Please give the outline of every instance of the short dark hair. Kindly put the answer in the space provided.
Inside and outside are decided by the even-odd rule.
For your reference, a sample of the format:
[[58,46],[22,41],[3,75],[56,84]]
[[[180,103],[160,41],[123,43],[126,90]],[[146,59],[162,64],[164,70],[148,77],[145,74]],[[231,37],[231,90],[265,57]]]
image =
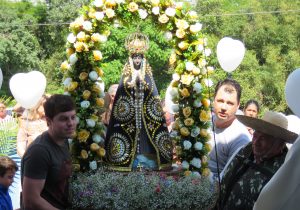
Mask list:
[[74,110],[76,110],[76,107],[74,102],[71,96],[60,94],[55,94],[48,98],[44,104],[44,106],[45,116],[51,119],[52,119],[58,114],[62,112],[66,112]]
[[12,170],[17,171],[18,169],[18,167],[15,161],[14,161],[10,158],[6,156],[0,156],[0,176],[3,177],[7,171],[14,171]]
[[242,89],[239,83],[235,80],[230,78],[225,78],[227,79],[218,82],[215,88],[215,90],[214,97],[215,97],[218,91],[222,86],[226,85],[231,86],[236,90],[237,94],[237,101],[240,102],[241,95]]
[[260,108],[259,104],[256,100],[252,99],[251,99],[247,101],[244,107],[244,110],[246,110],[246,109],[249,105],[254,104],[257,108],[257,112],[259,112]]

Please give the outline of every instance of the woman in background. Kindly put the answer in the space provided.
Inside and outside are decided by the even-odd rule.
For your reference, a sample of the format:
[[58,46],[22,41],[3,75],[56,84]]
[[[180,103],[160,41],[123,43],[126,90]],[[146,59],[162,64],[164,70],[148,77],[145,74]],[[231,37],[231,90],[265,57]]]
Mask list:
[[[259,109],[260,109],[258,102],[255,100],[251,99],[246,102],[246,103],[243,111],[245,116],[253,117],[254,118],[258,118]],[[251,135],[253,136],[254,130],[252,128],[248,127],[247,128],[248,130]]]

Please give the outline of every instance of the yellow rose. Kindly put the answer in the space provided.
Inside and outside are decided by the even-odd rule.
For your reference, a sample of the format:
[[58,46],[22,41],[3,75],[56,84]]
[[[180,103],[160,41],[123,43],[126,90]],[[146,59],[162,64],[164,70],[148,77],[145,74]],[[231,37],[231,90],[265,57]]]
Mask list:
[[210,175],[210,169],[208,168],[204,168],[202,172],[202,176],[207,177]]
[[201,110],[199,118],[201,120],[199,121],[206,122],[210,120],[210,112],[204,111],[206,110]]
[[181,41],[178,45],[178,47],[182,50],[186,50],[189,46],[189,44],[187,42],[183,41]]
[[80,171],[80,164],[72,164],[72,170],[76,172]]
[[192,126],[194,124],[194,120],[192,118],[188,118],[184,120],[185,127],[186,126]]
[[104,74],[103,70],[101,68],[97,67],[94,68],[96,69],[94,69],[101,78]]
[[194,76],[193,75],[185,74],[183,75],[181,75],[181,82],[184,84],[189,86],[194,79]]
[[181,96],[185,97],[185,98],[190,96],[190,94],[187,88],[183,88],[180,92],[181,92]]
[[88,51],[89,51],[88,45],[85,43],[83,43],[83,50],[87,52]]
[[166,14],[162,14],[161,16],[160,14],[158,21],[159,19],[159,22],[163,23],[167,23],[169,20],[168,16]]
[[183,114],[186,118],[190,116],[191,114],[191,108],[190,107],[187,107],[183,108]]
[[90,99],[91,93],[89,90],[84,90],[83,94],[82,94],[84,99],[87,100],[89,97]]
[[169,64],[172,65],[176,62],[176,53],[172,53],[169,59]]
[[188,28],[189,26],[188,22],[182,19],[179,19],[175,21],[175,23],[178,29],[183,29],[183,30]]
[[101,90],[99,86],[95,84],[92,86],[92,91],[98,94],[102,91]]
[[180,146],[176,146],[175,149],[176,155],[178,155],[178,156],[182,154],[182,148]]
[[200,73],[200,68],[196,67],[194,67],[192,71],[193,74],[195,75],[199,75]]
[[205,143],[204,147],[207,152],[208,150],[208,152],[212,150],[210,149],[212,149],[210,144],[209,143]]
[[203,155],[205,156],[202,156],[201,160],[202,164],[206,164],[208,161],[208,160],[207,156]]
[[102,60],[102,53],[98,50],[94,50],[93,52],[94,60],[97,61],[98,61]]
[[182,136],[189,136],[190,134],[189,130],[187,129],[189,128],[183,127],[181,129],[180,127],[180,132]]
[[70,64],[66,61],[64,61],[61,65],[60,67],[63,72],[69,70],[70,68]]
[[97,106],[101,107],[105,107],[104,106],[105,103],[103,98],[97,98],[96,101]]
[[192,172],[188,170],[184,172],[184,176],[188,177],[189,176],[193,173]]
[[82,159],[87,159],[88,158],[88,154],[86,150],[81,150],[81,155],[80,155]]
[[176,3],[175,7],[176,9],[181,10],[183,7],[183,2],[176,2],[175,5]]
[[94,19],[96,18],[96,13],[94,9],[90,11],[89,12],[88,14],[89,18]]
[[100,147],[97,151],[97,155],[100,157],[104,157],[106,153],[106,150],[104,148]]
[[184,38],[185,34],[186,34],[184,30],[182,29],[177,29],[176,32],[176,36],[181,39]]
[[159,5],[160,0],[151,0],[152,7],[153,5],[154,7]]
[[202,58],[198,60],[198,65],[201,67],[205,67],[207,63],[205,59]]
[[209,108],[210,104],[210,100],[206,98],[203,98],[201,101],[201,102],[205,108]]
[[83,129],[79,131],[78,134],[77,139],[78,137],[79,142],[86,142],[90,135],[90,132],[84,129]]
[[70,91],[70,92],[75,90],[78,86],[78,82],[74,81],[73,82],[72,81],[68,87],[68,91]]
[[96,143],[92,143],[90,146],[90,150],[94,152],[96,152],[99,148],[100,150],[100,146]]
[[112,7],[116,6],[116,4],[115,0],[106,0],[105,4],[107,8],[108,7]]
[[95,42],[99,42],[101,35],[98,33],[94,33],[93,35],[92,33],[91,40]]
[[201,129],[200,131],[200,135],[203,137],[207,137],[208,135],[208,133],[206,129]]
[[73,48],[67,48],[66,51],[67,55],[69,56],[73,54],[75,52]]
[[78,33],[77,36],[77,40],[81,41],[85,41],[85,32],[82,31]]
[[128,9],[130,12],[134,12],[138,10],[138,6],[135,2],[131,2],[130,4],[129,2]]
[[180,126],[179,124],[179,120],[177,118],[174,123],[172,125],[172,129],[177,130],[179,130]]
[[196,12],[194,11],[190,11],[188,14],[189,18],[192,20],[197,20],[198,18],[198,16]]
[[84,43],[82,42],[76,42],[74,45],[75,50],[76,48],[76,52],[82,52],[84,48]]
[[108,18],[113,18],[115,15],[115,11],[112,9],[109,8],[105,10],[105,12]]
[[82,82],[83,81],[87,80],[88,76],[88,73],[86,72],[81,72],[79,76],[79,78]]

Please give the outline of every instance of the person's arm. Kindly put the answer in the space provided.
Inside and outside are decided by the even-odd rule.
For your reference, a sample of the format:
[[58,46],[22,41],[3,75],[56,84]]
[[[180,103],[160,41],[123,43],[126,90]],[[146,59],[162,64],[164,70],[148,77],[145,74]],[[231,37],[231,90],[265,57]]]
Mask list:
[[24,175],[22,189],[23,187],[22,193],[23,205],[24,209],[29,210],[37,210],[35,209],[44,210],[56,210],[58,209],[54,207],[44,199],[41,197],[41,193],[43,189],[45,183],[45,179],[33,179],[25,176]]

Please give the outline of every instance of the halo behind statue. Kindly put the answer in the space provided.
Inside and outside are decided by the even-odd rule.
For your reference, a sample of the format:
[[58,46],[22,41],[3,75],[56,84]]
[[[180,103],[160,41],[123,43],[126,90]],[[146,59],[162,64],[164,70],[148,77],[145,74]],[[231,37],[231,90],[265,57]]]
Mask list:
[[125,41],[125,46],[127,50],[128,50],[130,54],[134,54],[138,53],[143,54],[149,49],[149,41],[148,37],[144,34],[139,32],[134,32],[136,33],[129,34]]

